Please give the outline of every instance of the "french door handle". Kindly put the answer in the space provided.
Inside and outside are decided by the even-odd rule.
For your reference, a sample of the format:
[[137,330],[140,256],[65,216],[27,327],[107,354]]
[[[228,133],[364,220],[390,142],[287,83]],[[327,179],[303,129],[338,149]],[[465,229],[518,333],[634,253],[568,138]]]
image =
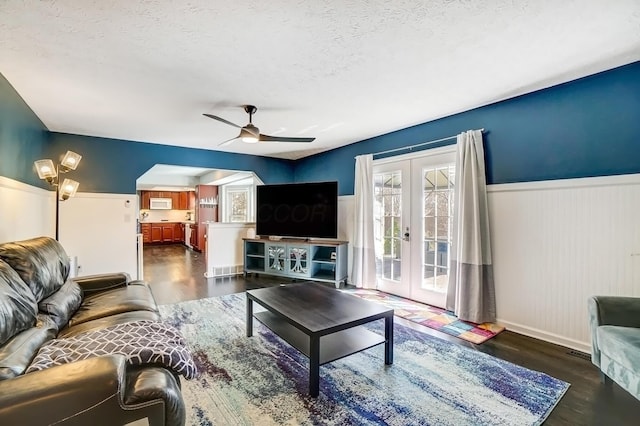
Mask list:
[[404,234],[403,235],[403,240],[405,241],[409,241],[410,239],[409,227],[406,227],[406,230]]

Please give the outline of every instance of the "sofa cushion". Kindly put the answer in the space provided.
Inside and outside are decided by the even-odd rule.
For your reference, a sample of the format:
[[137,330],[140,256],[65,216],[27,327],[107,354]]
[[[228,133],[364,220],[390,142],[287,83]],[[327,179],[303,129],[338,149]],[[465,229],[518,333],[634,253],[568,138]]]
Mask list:
[[157,305],[148,286],[141,284],[131,284],[124,287],[98,293],[85,297],[80,307],[73,317],[69,320],[69,328],[82,323],[109,316],[125,312],[143,310],[157,313]]
[[54,293],[64,284],[68,277],[70,268],[68,257],[59,242],[49,237],[37,237],[29,240],[0,244],[0,258],[10,265],[20,276],[24,282],[28,285],[38,302]]
[[34,296],[27,285],[20,277],[17,272],[6,263],[0,259],[0,346],[13,336],[35,325],[37,312],[37,305]]
[[76,282],[68,280],[60,289],[50,296],[44,299],[38,303],[38,307],[39,311],[50,316],[55,323],[58,329],[63,328],[68,322],[71,317],[78,309],[82,301],[82,290]]
[[54,338],[57,330],[57,327],[51,318],[39,313],[36,325],[17,334],[8,340],[4,345],[0,346],[0,380],[8,379],[19,376],[24,373],[36,355],[41,346],[46,342]]
[[598,327],[597,332],[598,343],[600,350],[610,358],[615,360],[624,367],[632,371],[638,371],[640,368],[640,328],[606,325]]
[[85,322],[69,327],[62,329],[58,334],[57,338],[65,338],[74,336],[78,334],[103,328],[114,325],[143,320],[154,321],[160,321],[160,317],[158,313],[150,311],[139,310],[135,311],[125,312],[100,318]]

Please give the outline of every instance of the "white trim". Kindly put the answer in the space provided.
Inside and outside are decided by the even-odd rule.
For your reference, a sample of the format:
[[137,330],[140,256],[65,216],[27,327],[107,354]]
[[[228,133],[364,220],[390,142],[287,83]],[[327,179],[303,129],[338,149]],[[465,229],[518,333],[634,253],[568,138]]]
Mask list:
[[456,143],[448,145],[430,149],[426,149],[418,152],[414,152],[393,156],[373,160],[374,167],[387,163],[413,159],[423,157],[454,153],[456,152]]
[[576,178],[526,182],[487,185],[487,192],[500,192],[523,191],[544,190],[571,189],[583,187],[615,186],[626,185],[636,185],[640,184],[640,174],[628,174],[624,175],[620,175],[593,177]]
[[591,353],[591,345],[585,342],[579,341],[530,327],[502,320],[498,317],[496,323],[506,327],[506,330],[545,341],[551,343],[577,350],[587,353]]
[[54,194],[54,190],[48,190],[31,185],[12,179],[0,175],[0,187],[18,190],[33,193],[39,195],[49,195]]
[[131,194],[103,193],[83,192],[79,192],[74,195],[74,198],[95,198],[112,199],[126,197],[137,197],[137,194]]

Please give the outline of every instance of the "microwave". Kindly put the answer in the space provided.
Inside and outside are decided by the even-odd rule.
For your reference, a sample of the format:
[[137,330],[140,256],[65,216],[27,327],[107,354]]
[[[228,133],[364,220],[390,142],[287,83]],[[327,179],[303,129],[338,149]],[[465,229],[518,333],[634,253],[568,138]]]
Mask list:
[[170,198],[150,198],[150,202],[149,207],[151,209],[156,209],[160,210],[165,209],[172,209],[172,199]]

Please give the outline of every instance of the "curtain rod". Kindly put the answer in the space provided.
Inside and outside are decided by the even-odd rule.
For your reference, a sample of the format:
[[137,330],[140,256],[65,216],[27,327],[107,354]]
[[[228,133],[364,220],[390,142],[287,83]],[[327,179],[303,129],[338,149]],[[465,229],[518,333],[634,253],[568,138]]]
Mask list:
[[[408,146],[372,153],[373,156],[378,155],[399,151],[404,150],[410,150],[417,147],[428,145],[452,139],[457,138],[457,134],[453,136],[451,136],[439,139],[421,143]],[[479,129],[479,131],[484,132],[484,128]]]

